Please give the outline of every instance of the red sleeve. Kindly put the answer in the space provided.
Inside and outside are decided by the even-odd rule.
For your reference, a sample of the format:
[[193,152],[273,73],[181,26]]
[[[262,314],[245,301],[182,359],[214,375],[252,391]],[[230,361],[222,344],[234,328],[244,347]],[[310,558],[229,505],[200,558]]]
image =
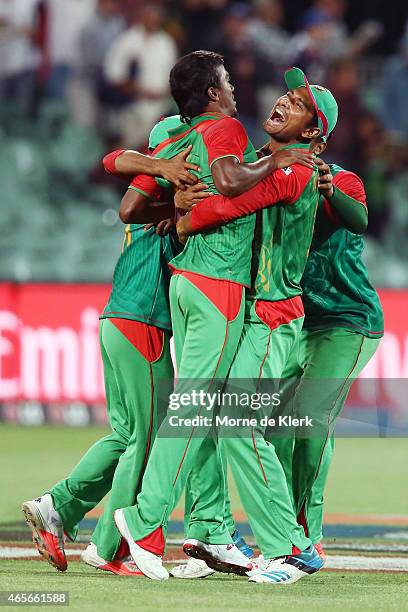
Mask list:
[[340,172],[333,177],[333,185],[349,196],[361,203],[367,208],[366,195],[363,182],[354,172],[344,171]]
[[[366,195],[363,181],[355,173],[344,170],[336,174],[333,178],[333,185],[348,196],[358,201],[367,209]],[[324,204],[324,210],[328,217],[335,223],[339,225],[343,225],[343,222],[339,214],[333,207],[329,201],[325,197]]]
[[154,177],[147,175],[136,175],[128,188],[137,191],[148,198],[154,201],[168,201],[169,197],[165,198],[166,191],[162,186],[158,185]]
[[219,195],[212,196],[195,205],[191,212],[191,223],[194,231],[200,231],[225,224],[233,220],[250,214],[262,209],[278,203],[292,204],[298,199],[310,179],[312,171],[304,166],[296,165],[297,166],[276,170],[252,189],[238,196],[231,198]]
[[208,162],[210,167],[217,160],[224,157],[235,157],[241,164],[243,160],[243,155],[248,143],[248,137],[244,127],[238,120],[230,117],[225,117],[227,118],[215,121],[208,129],[203,132],[203,140],[208,152]]
[[113,175],[117,176],[121,176],[121,174],[116,171],[115,164],[116,159],[123,153],[126,151],[122,149],[120,150],[116,150],[106,155],[103,159],[103,165],[106,172]]

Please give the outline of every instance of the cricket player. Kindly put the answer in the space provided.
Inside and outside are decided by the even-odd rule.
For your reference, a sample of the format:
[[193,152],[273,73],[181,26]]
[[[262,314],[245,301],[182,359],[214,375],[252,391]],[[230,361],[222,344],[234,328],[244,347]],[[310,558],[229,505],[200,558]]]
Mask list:
[[[120,215],[130,223],[126,226],[122,253],[115,268],[111,296],[101,316],[100,341],[104,370],[108,417],[113,432],[94,444],[66,479],[62,480],[39,498],[23,504],[23,511],[37,549],[53,566],[64,572],[68,567],[63,543],[66,536],[72,540],[76,537],[78,522],[111,490],[105,511],[99,520],[90,545],[83,554],[83,560],[91,566],[122,575],[141,575],[129,556],[129,552],[113,522],[114,509],[134,502],[157,428],[164,414],[160,414],[157,397],[159,385],[174,378],[169,346],[171,327],[168,293],[171,274],[167,263],[182,250],[174,232],[165,237],[158,236],[153,228],[146,232],[144,222],[167,217],[174,204],[165,205],[172,196],[159,186],[153,176],[139,174],[129,186],[134,194],[133,208],[121,207]],[[180,184],[196,181],[189,171],[198,167],[184,160],[189,150],[170,161],[150,159],[136,152],[128,152],[122,161],[120,151],[104,159],[107,171],[115,173],[117,164],[123,172],[150,172]],[[158,123],[151,132],[149,146],[153,150],[167,135],[167,130],[180,124],[179,116],[175,116]],[[161,201],[162,205],[152,209],[151,201]]]
[[[305,320],[299,342],[285,367],[284,376],[300,379],[295,396],[295,411],[300,417],[308,415],[316,419],[320,427],[316,434],[296,437],[290,461],[284,440],[277,440],[278,453],[292,488],[295,508],[299,519],[313,543],[322,551],[323,494],[332,457],[334,443],[333,432],[336,419],[343,407],[352,383],[374,354],[383,335],[383,315],[378,295],[369,280],[366,267],[362,259],[363,245],[362,235],[366,229],[368,221],[366,198],[363,182],[357,175],[336,165],[328,165],[319,159],[319,181],[320,197],[315,230],[309,257],[302,280]],[[315,147],[316,154],[321,154],[326,146],[324,142]]]
[[[317,183],[317,168],[314,172],[295,164],[289,168],[276,171],[256,187],[239,197],[229,198],[214,196],[196,205],[178,224],[179,236],[205,230],[262,209],[254,249],[255,279],[246,301],[244,330],[229,375],[229,381],[233,383],[243,379],[247,391],[249,380],[281,378],[284,367],[301,331],[304,316],[300,282],[304,271],[311,242],[318,200]],[[226,437],[222,439],[237,485],[239,493],[257,542],[266,561],[265,570],[251,576],[251,582],[290,583],[321,568],[323,562],[297,522],[283,467],[278,459],[273,443],[265,439],[264,432],[259,426],[251,431],[251,436]],[[311,144],[318,138],[325,140],[336,125],[338,112],[336,101],[327,89],[317,86],[310,86],[301,70],[294,68],[286,72],[285,79],[289,92],[278,100],[264,126],[271,139],[264,153],[270,153],[283,145],[308,151]],[[186,541],[184,550],[195,557],[200,554],[201,543]],[[210,556],[205,559],[211,568]]]
[[[216,391],[227,375],[241,335],[244,315],[244,287],[250,284],[251,247],[256,218],[248,216],[230,224],[195,236],[189,241],[182,253],[171,262],[174,271],[170,289],[170,297],[178,373],[177,394],[190,393],[197,390]],[[119,530],[129,544],[132,556],[143,573],[153,579],[166,580],[169,575],[162,562],[168,518],[182,491],[193,467],[201,480],[200,488],[211,490],[211,521],[195,522],[193,538],[209,545],[220,571],[230,571],[236,568],[242,573],[251,568],[247,558],[232,544],[231,536],[224,522],[225,476],[216,438],[210,424],[199,432],[194,425],[188,425],[179,433],[172,431],[171,419],[166,418],[153,447],[136,505],[115,512],[115,520]],[[212,193],[236,193],[248,189],[280,165],[297,162],[312,170],[310,156],[289,150],[259,160],[242,126],[233,116],[236,110],[232,87],[220,56],[209,52],[195,52],[179,60],[172,70],[170,80],[172,94],[186,123],[185,127],[170,131],[170,138],[160,148],[158,155],[172,156],[190,144],[194,145],[189,159],[200,167],[199,177]],[[204,402],[196,406],[192,401],[182,412],[185,421],[202,416],[209,408]]]

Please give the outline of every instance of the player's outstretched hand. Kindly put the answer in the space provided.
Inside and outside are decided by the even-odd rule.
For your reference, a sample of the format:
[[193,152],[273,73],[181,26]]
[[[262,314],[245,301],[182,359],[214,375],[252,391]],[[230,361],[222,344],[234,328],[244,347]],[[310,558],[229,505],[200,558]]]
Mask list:
[[288,149],[286,150],[278,150],[271,155],[271,162],[273,166],[273,169],[284,168],[288,167],[295,164],[300,164],[307,167],[313,169],[315,163],[313,154],[305,153],[297,149]]
[[199,172],[200,169],[197,165],[187,162],[187,158],[191,151],[192,147],[190,146],[176,156],[170,159],[162,159],[158,160],[160,164],[160,175],[165,179],[173,183],[179,189],[181,189],[187,185],[194,185],[199,179],[190,172],[191,170]]
[[333,185],[333,177],[329,165],[325,163],[321,158],[317,158],[315,163],[318,167],[319,173],[318,186],[320,193],[326,197],[332,197],[334,192]]
[[208,187],[203,183],[199,182],[199,183],[177,191],[174,199],[175,207],[180,210],[187,212],[189,212],[195,204],[208,197],[209,193],[204,190]]

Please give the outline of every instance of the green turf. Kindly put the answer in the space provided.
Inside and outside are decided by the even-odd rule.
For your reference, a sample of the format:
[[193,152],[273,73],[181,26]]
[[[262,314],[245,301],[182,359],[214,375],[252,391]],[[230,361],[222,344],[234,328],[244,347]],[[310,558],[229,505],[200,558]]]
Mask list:
[[[43,561],[2,561],[0,569],[0,590],[27,590],[68,591],[70,595],[69,611],[73,612],[86,610],[102,612],[125,610],[165,610],[170,611],[193,610],[272,610],[276,612],[292,610],[305,610],[338,612],[353,611],[363,612],[384,610],[388,612],[406,610],[408,598],[408,583],[405,575],[395,574],[324,572],[305,578],[298,583],[287,587],[250,584],[243,578],[218,574],[207,579],[198,581],[170,580],[162,584],[143,578],[120,578],[92,570],[77,562],[71,563],[67,574],[59,574]],[[56,606],[48,609],[57,610]]]
[[[39,495],[54,483],[68,474],[82,454],[93,442],[106,433],[105,429],[98,427],[72,428],[47,426],[36,428],[0,425],[0,459],[1,463],[0,486],[2,493],[0,504],[0,523],[21,519],[20,508],[21,502]],[[406,514],[408,506],[408,487],[402,487],[401,483],[407,478],[408,446],[406,439],[338,439],[332,468],[329,479],[326,498],[326,512],[372,514]],[[233,509],[241,509],[233,484],[231,494]]]

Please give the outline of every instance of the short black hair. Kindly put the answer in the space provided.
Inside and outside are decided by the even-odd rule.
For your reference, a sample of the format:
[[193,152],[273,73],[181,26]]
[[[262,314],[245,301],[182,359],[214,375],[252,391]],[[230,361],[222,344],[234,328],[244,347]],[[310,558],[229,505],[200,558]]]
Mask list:
[[199,50],[188,54],[179,59],[170,72],[170,84],[171,94],[177,104],[182,121],[187,122],[203,112],[209,101],[207,92],[210,87],[220,87],[220,77],[218,68],[224,65],[224,59],[220,54],[210,51]]

